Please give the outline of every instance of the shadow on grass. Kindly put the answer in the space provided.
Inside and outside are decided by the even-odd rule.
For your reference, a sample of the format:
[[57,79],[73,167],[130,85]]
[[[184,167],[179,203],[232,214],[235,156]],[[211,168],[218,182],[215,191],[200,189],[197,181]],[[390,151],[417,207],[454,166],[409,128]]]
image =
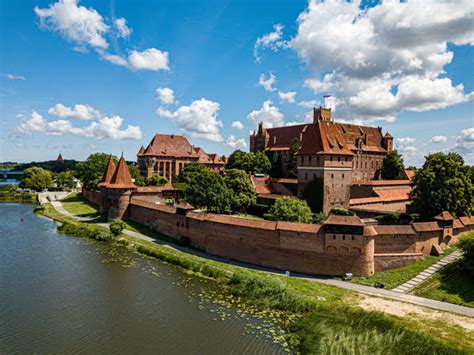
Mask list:
[[474,281],[470,274],[464,267],[463,260],[461,260],[447,266],[440,271],[440,279],[441,283],[440,288],[449,294],[456,295],[462,299],[466,303],[474,303]]

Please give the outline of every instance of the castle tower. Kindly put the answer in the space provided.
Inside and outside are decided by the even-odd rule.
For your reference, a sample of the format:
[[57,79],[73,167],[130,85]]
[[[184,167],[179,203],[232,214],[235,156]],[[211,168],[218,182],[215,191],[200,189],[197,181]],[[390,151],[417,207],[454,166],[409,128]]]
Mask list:
[[388,132],[384,135],[383,140],[383,145],[385,149],[386,149],[388,153],[392,151],[393,149],[393,136],[391,136]]
[[108,210],[108,219],[111,220],[115,218],[127,218],[128,206],[130,202],[132,194],[136,188],[133,182],[123,155],[122,155],[110,181],[106,186],[108,198],[111,207]]
[[116,166],[112,157],[110,156],[103,176],[100,183],[98,185],[100,189],[101,193],[101,198],[102,196],[100,207],[100,213],[104,213],[108,211],[110,207],[110,203],[109,203],[107,186],[111,181],[113,176],[116,169]]
[[64,160],[60,152],[56,160],[56,162],[60,163],[64,163]]

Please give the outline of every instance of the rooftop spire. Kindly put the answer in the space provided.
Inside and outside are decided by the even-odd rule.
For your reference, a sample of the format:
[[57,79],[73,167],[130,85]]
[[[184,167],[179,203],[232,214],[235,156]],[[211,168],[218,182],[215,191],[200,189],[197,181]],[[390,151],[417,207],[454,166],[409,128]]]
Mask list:
[[110,183],[106,186],[109,188],[120,188],[131,189],[136,187],[133,182],[125,160],[123,154],[122,154],[117,167],[112,177]]
[[109,156],[109,160],[106,167],[105,171],[100,183],[99,182],[99,186],[107,186],[110,182],[116,169],[116,168],[113,158],[112,160],[112,156]]

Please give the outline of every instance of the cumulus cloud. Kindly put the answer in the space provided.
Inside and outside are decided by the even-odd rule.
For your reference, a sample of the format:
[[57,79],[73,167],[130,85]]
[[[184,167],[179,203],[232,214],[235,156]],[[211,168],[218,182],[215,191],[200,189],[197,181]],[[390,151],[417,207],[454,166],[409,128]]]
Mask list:
[[279,97],[281,101],[285,101],[289,103],[293,103],[295,102],[295,98],[297,93],[294,91],[283,92],[279,91],[278,94]]
[[224,140],[220,134],[219,129],[223,126],[221,121],[218,118],[218,112],[220,108],[220,104],[203,98],[192,102],[187,106],[181,106],[173,112],[161,107],[155,112],[161,117],[172,120],[182,132],[189,135],[194,138],[200,138],[212,141],[220,142]]
[[100,117],[100,111],[88,105],[81,104],[77,104],[72,107],[66,106],[60,103],[59,103],[52,107],[48,110],[48,114],[63,118],[71,117],[76,118],[83,120],[89,120],[94,119]]
[[264,126],[269,128],[283,124],[284,116],[279,110],[277,106],[272,106],[272,102],[269,100],[263,101],[262,108],[253,111],[248,114],[247,119],[251,122],[256,126],[261,122],[263,122]]
[[226,140],[225,144],[230,147],[234,149],[246,149],[247,145],[246,141],[242,138],[238,139],[233,135],[230,135]]
[[284,27],[280,24],[275,24],[273,27],[274,31],[266,34],[258,38],[257,38],[256,42],[254,46],[254,57],[256,62],[261,62],[261,57],[260,53],[261,49],[269,48],[273,51],[277,51],[278,49],[283,48],[287,46],[287,42],[282,39],[283,35],[282,31]]
[[274,91],[276,90],[273,86],[277,81],[276,77],[271,71],[268,78],[266,78],[265,74],[261,74],[259,78],[259,82],[258,84],[264,88],[266,92],[267,91]]
[[298,105],[307,108],[315,108],[318,103],[319,102],[315,100],[311,100],[305,101],[307,100],[303,100],[299,102]]
[[124,119],[119,116],[102,117],[86,126],[82,127],[76,127],[68,120],[63,119],[48,121],[41,115],[37,112],[33,111],[30,118],[22,118],[22,122],[18,127],[18,131],[26,133],[33,133],[35,132],[50,135],[61,136],[65,134],[70,134],[84,137],[100,139],[104,138],[119,139],[142,139],[142,133],[139,126],[128,125],[126,129],[121,129]]
[[468,164],[474,164],[474,127],[470,127],[461,131],[459,136],[456,139],[456,143],[453,150],[458,152],[463,155],[465,159]]
[[4,77],[10,80],[25,80],[27,79],[23,76],[17,75],[6,73],[4,74],[0,74],[1,77]]
[[95,9],[77,5],[77,0],[61,0],[45,8],[40,8],[37,6],[33,9],[39,18],[41,27],[51,30],[59,32],[63,37],[81,47],[88,45],[94,48],[106,49],[109,45],[104,37],[110,27],[105,23],[104,19]]
[[165,88],[160,87],[156,89],[157,99],[160,100],[161,103],[166,104],[173,104],[175,100],[174,93],[174,91],[172,89],[164,87]]
[[232,127],[240,130],[244,128],[244,124],[243,126],[242,122],[238,121],[233,121],[231,125]]
[[142,52],[134,50],[130,51],[128,58],[129,64],[132,69],[139,70],[141,69],[146,70],[156,71],[163,70],[169,70],[169,54],[165,51],[163,52],[158,49],[154,48],[150,48]]
[[437,144],[446,142],[447,141],[447,137],[442,135],[434,135],[429,141],[429,143],[433,143]]
[[132,29],[128,27],[127,22],[128,21],[124,18],[118,18],[114,20],[114,24],[116,28],[117,32],[117,36],[123,38],[127,38],[131,35],[132,31]]
[[34,10],[39,19],[39,24],[41,28],[54,32],[58,32],[61,36],[75,45],[74,50],[84,53],[91,48],[103,59],[113,64],[123,66],[133,70],[149,70],[154,71],[165,70],[169,70],[169,53],[155,48],[149,48],[143,51],[131,50],[128,53],[128,57],[124,57],[114,54],[108,52],[109,44],[106,37],[112,33],[111,26],[115,29],[118,38],[128,38],[132,31],[128,26],[126,18],[117,18],[109,25],[104,17],[98,13],[95,9],[77,5],[79,0],[60,0],[46,8],[35,7]]
[[393,121],[401,110],[422,111],[444,108],[474,98],[474,93],[465,93],[462,84],[454,85],[450,79],[440,76],[445,74],[444,67],[452,61],[453,55],[446,44],[474,45],[474,31],[472,24],[474,17],[474,2],[467,0],[460,0],[454,9],[451,1],[437,0],[413,1],[384,1],[371,8],[362,8],[360,2],[332,1],[323,2],[311,0],[307,9],[298,16],[298,32],[289,44],[313,73],[304,83],[319,94],[330,92],[339,99],[338,108],[340,117],[365,120],[383,119]]

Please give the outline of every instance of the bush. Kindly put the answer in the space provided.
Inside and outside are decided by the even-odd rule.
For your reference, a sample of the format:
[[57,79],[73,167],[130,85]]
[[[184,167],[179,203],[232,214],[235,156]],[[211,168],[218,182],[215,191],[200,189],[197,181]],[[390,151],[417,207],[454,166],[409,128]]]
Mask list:
[[92,233],[91,237],[96,240],[99,241],[105,242],[109,242],[113,239],[113,235],[105,231],[104,231],[97,230]]
[[328,217],[328,215],[323,212],[318,212],[320,213],[313,214],[313,223],[318,224],[322,224]]
[[249,214],[261,217],[263,218],[264,215],[269,212],[270,206],[263,204],[257,204],[259,203],[250,205],[248,209],[247,210],[248,214]]
[[418,214],[410,214],[404,213],[400,214],[397,213],[393,214],[376,216],[375,219],[379,221],[380,224],[389,225],[403,225],[408,224],[418,218]]
[[332,208],[329,213],[331,215],[349,216],[355,216],[355,212],[347,210],[348,209],[340,208]]
[[313,215],[306,201],[288,197],[283,197],[276,200],[275,204],[271,207],[268,213],[264,215],[264,218],[275,221],[284,221],[304,223],[311,223],[313,219]]
[[123,229],[127,228],[126,227],[126,224],[121,220],[116,218],[110,223],[109,228],[112,234],[116,236],[117,236],[122,233]]
[[473,279],[474,279],[474,232],[472,232],[467,236],[461,239],[459,245],[464,251],[463,263],[465,268],[470,274]]

